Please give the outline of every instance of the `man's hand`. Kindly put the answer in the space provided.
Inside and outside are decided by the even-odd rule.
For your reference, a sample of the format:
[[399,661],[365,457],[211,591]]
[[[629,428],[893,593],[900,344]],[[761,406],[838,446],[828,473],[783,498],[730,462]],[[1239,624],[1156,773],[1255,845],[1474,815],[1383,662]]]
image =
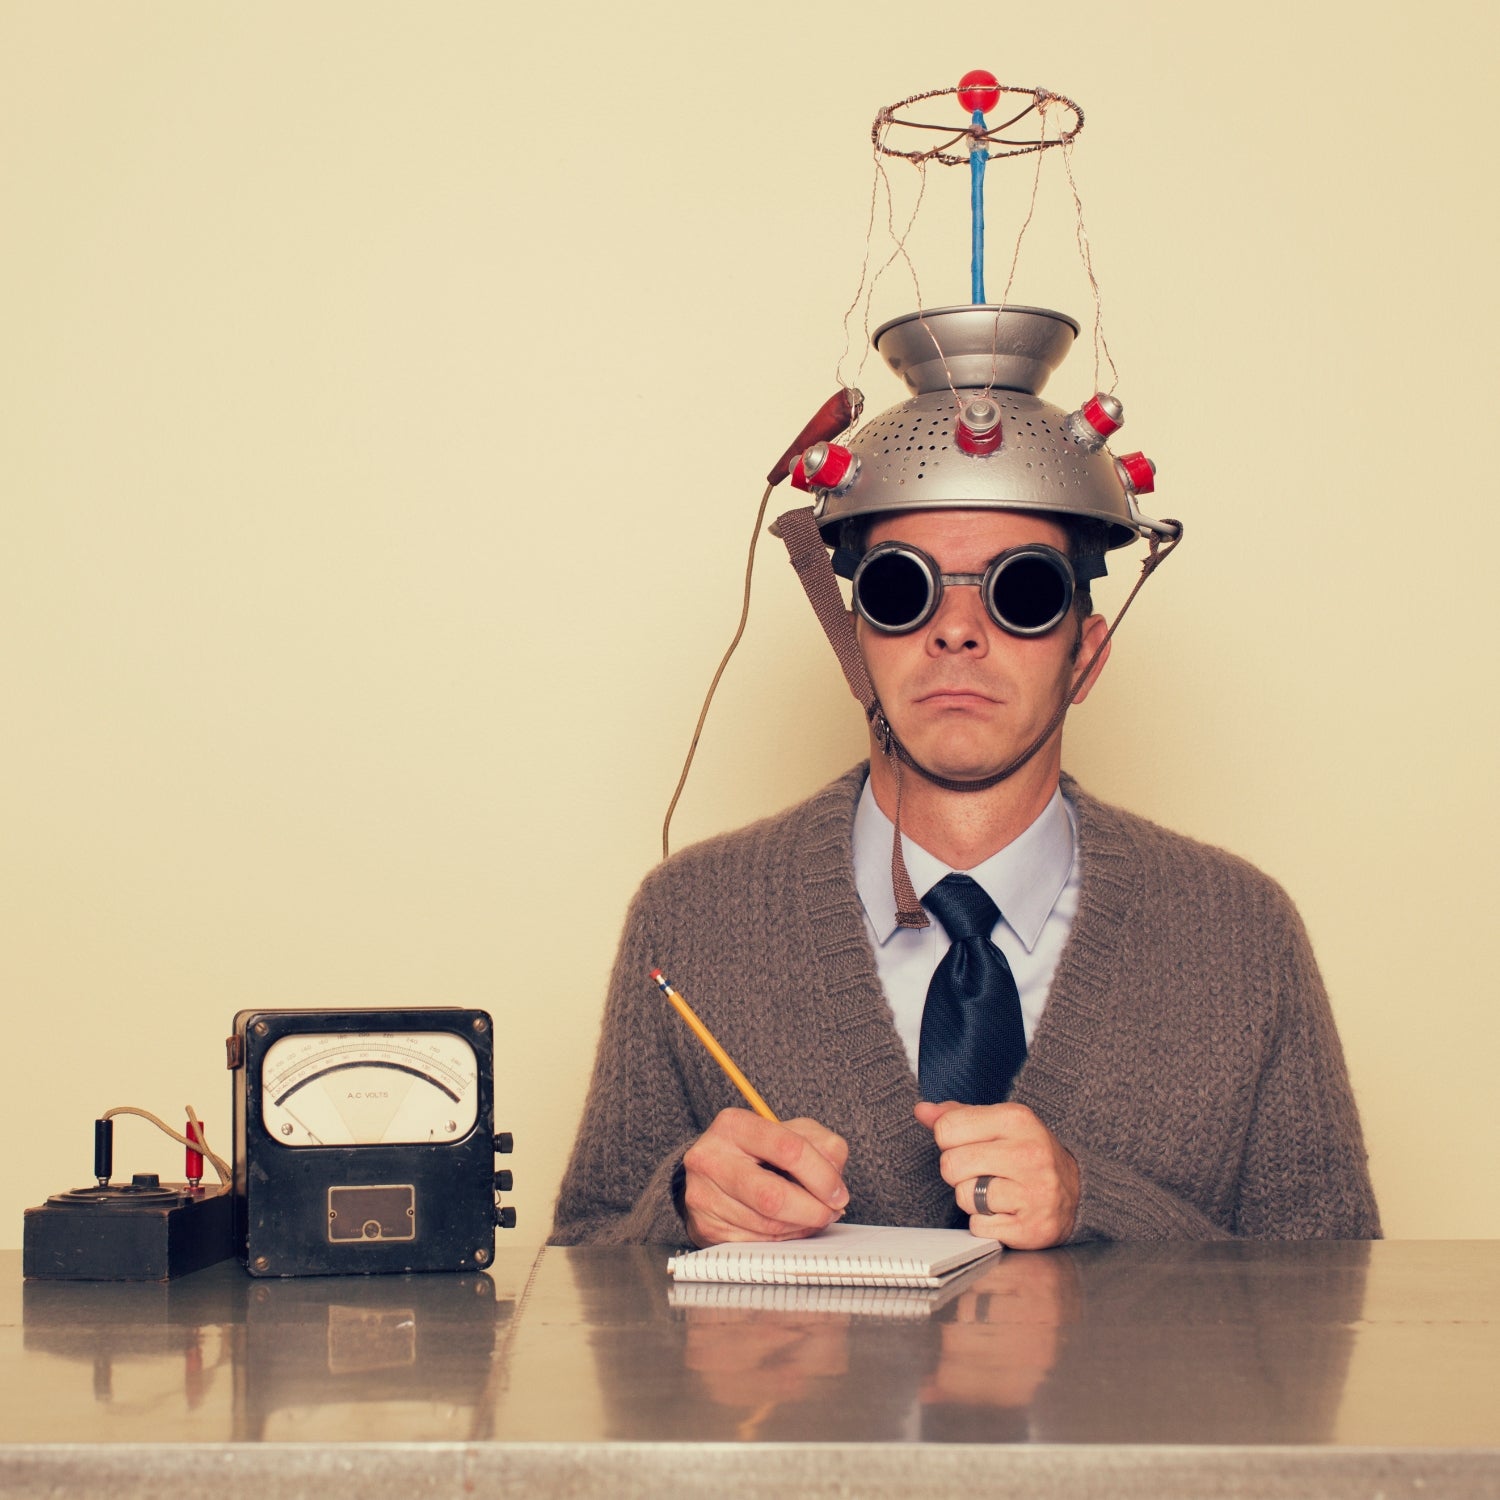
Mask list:
[[[983,1106],[922,1102],[914,1108],[918,1120],[932,1130],[941,1155],[941,1176],[954,1188],[957,1204],[970,1215],[970,1232],[1018,1249],[1037,1249],[1065,1242],[1073,1231],[1079,1197],[1079,1175],[1076,1161],[1029,1108],[1015,1103]],[[987,1192],[988,1214],[975,1213],[974,1187],[981,1176],[993,1177]]]
[[683,1214],[692,1240],[700,1247],[730,1241],[797,1239],[814,1234],[841,1216],[850,1196],[841,1176],[849,1152],[845,1140],[810,1118],[777,1123],[740,1108],[724,1109],[684,1155]]

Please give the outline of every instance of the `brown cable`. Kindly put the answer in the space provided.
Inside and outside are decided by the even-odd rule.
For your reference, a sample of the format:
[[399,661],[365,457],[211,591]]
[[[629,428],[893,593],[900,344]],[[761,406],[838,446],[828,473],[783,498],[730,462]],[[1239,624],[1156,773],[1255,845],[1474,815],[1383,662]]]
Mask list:
[[669,841],[671,819],[686,783],[711,703],[723,674],[743,635],[748,621],[755,554],[763,518],[776,481],[768,482],[758,508],[748,552],[742,606],[737,629],[713,676],[697,720],[682,771],[665,815],[662,832],[662,858],[667,858],[670,852]]
[[682,771],[665,815],[662,832],[663,860],[670,854],[670,824],[690,771],[705,722],[718,685],[746,629],[750,606],[755,555],[761,528],[771,492],[790,472],[799,455],[814,443],[832,441],[859,419],[863,406],[863,396],[858,390],[846,385],[842,386],[818,408],[767,475],[767,485],[759,503],[748,551],[741,613],[736,631],[713,676],[698,717]]

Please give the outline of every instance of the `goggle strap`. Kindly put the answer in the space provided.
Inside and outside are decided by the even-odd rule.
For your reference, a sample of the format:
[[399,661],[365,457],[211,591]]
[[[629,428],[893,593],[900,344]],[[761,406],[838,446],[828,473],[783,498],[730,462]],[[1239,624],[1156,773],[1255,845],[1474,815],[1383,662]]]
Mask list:
[[930,921],[916,894],[904,861],[901,831],[901,760],[897,758],[898,744],[881,711],[859,647],[849,611],[845,607],[827,547],[808,506],[782,514],[770,529],[783,541],[798,577],[841,667],[849,687],[875,731],[877,741],[892,767],[898,792],[891,867],[898,926],[920,928],[928,926]]
[[1107,576],[1107,563],[1103,554],[1087,554],[1076,559],[1070,558],[1074,573],[1076,584],[1085,586],[1096,579]]
[[839,546],[834,549],[831,560],[832,571],[838,576],[847,580],[852,580],[861,558],[859,554],[846,547]]
[[780,515],[771,529],[787,547],[789,558],[840,665],[852,693],[872,721],[878,707],[850,617],[840,592],[827,549],[809,507],[802,507]]

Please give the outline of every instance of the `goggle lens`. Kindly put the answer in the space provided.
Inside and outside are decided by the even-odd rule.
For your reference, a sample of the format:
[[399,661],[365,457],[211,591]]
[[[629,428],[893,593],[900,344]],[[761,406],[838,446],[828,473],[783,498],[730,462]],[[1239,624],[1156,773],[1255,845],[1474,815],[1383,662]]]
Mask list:
[[930,614],[933,602],[935,570],[929,571],[918,555],[903,549],[872,554],[856,573],[855,591],[860,614],[876,628],[888,632],[899,632],[912,629]]
[[1058,564],[1064,561],[1056,554],[1028,552],[1015,556],[988,575],[987,606],[992,617],[1006,629],[1018,634],[1036,634],[1050,630],[1063,616],[1072,602],[1073,581]]
[[1007,550],[992,561],[983,575],[942,574],[932,557],[905,543],[885,542],[868,552],[854,572],[853,594],[856,611],[868,624],[885,633],[903,633],[920,627],[937,612],[945,585],[979,585],[987,613],[1006,632],[1022,636],[1043,634],[1055,627],[1070,610],[1076,589],[1073,570],[1064,554],[1040,543]]

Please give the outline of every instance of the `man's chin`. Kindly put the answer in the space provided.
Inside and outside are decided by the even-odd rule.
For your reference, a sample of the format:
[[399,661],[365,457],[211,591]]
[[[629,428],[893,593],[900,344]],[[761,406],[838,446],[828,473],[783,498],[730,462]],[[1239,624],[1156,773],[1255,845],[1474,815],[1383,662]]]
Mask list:
[[[965,782],[982,782],[1005,770],[1029,749],[1043,726],[1039,723],[1026,726],[1028,731],[1024,738],[1016,734],[1014,725],[1007,726],[1009,732],[997,736],[994,724],[966,726],[951,721],[942,726],[911,723],[894,727],[898,738],[914,762],[925,771],[946,780]],[[1039,752],[1045,759],[1045,749]]]
[[948,780],[981,782],[1005,769],[1020,752],[1021,747],[1007,747],[1003,753],[997,753],[995,747],[989,746],[982,749],[962,750],[949,746],[929,746],[905,744],[910,756],[925,771]]

